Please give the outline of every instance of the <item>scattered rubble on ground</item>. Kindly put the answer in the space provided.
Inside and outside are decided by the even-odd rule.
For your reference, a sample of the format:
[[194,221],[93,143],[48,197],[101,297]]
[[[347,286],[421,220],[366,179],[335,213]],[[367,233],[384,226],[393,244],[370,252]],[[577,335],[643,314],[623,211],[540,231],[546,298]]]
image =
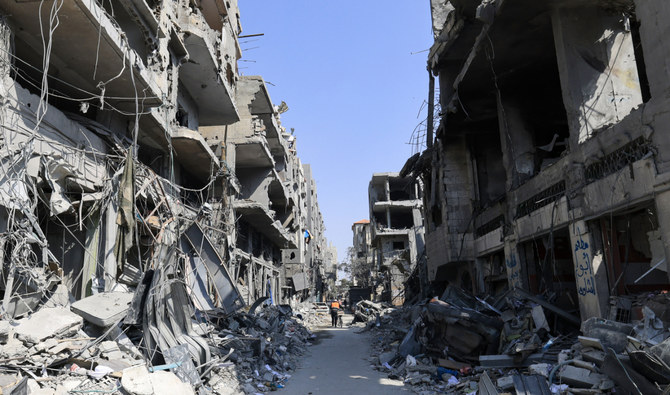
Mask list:
[[[255,305],[248,311],[241,310],[226,316],[204,316],[195,321],[187,317],[189,330],[181,334],[183,343],[168,348],[169,337],[176,335],[178,313],[147,330],[156,338],[165,343],[151,353],[147,351],[143,326],[123,323],[132,313],[132,293],[101,293],[80,300],[69,306],[43,307],[28,317],[0,321],[0,358],[3,368],[0,374],[0,394],[59,394],[93,392],[140,394],[183,394],[206,393],[222,394],[261,393],[283,387],[316,336],[308,329],[323,324],[325,318],[315,313],[310,303],[298,304],[295,312],[289,305]],[[196,365],[196,357],[205,352],[207,361]]]
[[561,309],[544,299],[521,290],[508,292],[498,299],[483,301],[453,287],[448,287],[443,295],[413,305],[395,309],[383,309],[381,304],[363,301],[357,305],[374,311],[369,313],[364,331],[370,330],[373,336],[373,354],[369,360],[375,368],[388,374],[389,378],[402,380],[417,393],[488,394],[510,393],[533,394],[588,394],[609,393],[666,394],[670,383],[670,315],[665,313],[670,306],[670,299],[666,293],[649,293],[639,296],[622,315],[630,317],[631,323],[593,317],[582,322],[570,312]]

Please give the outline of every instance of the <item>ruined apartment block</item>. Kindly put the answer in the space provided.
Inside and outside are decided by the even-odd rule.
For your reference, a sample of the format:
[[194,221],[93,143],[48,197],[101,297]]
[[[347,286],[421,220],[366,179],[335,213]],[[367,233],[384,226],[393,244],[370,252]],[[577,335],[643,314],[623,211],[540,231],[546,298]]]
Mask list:
[[669,163],[670,141],[667,136],[670,47],[663,33],[670,28],[670,8],[665,0],[631,1],[529,1],[431,0],[435,42],[429,54],[429,71],[439,84],[441,117],[434,141],[429,137],[427,149],[411,169],[425,183],[427,274],[434,287],[442,287],[448,282],[476,292],[499,293],[507,287],[519,287],[536,294],[553,295],[553,303],[566,310],[579,312],[582,318],[616,316],[621,309],[630,309],[630,297],[641,292],[669,289],[670,220]]
[[417,266],[418,261],[424,251],[423,205],[421,198],[423,192],[421,182],[410,177],[400,177],[398,173],[374,173],[369,186],[370,231],[373,265],[378,271],[377,287],[381,285],[383,290],[379,294],[380,301],[386,301],[396,305],[402,305],[405,301],[406,282]]
[[[171,348],[188,343],[188,352],[195,366],[204,366],[212,357],[205,337],[192,331],[191,320],[195,311],[207,312],[207,317],[223,317],[264,296],[272,305],[314,299],[328,285],[312,273],[324,274],[324,265],[332,266],[311,173],[307,180],[295,147],[295,137],[280,126],[279,113],[286,110],[273,106],[262,78],[238,76],[237,60],[242,56],[238,40],[241,29],[237,1],[212,0],[98,1],[90,0],[30,1],[1,0],[0,5],[0,94],[3,98],[0,113],[0,208],[1,318],[19,319],[44,307],[113,292],[122,294],[135,306],[124,322],[142,327],[143,349],[151,350],[150,363]],[[305,283],[297,285],[284,269],[282,251],[293,249],[304,255],[298,260],[312,265],[298,268]],[[302,236],[308,225],[316,227],[311,241]],[[307,214],[310,187],[314,190]]]
[[[372,248],[371,229],[370,221],[366,219],[355,222],[352,226],[353,240],[352,247],[354,256],[349,259],[355,259],[355,264],[360,267],[371,268],[370,273],[352,273],[351,277],[354,287],[369,287],[375,284],[378,274],[378,268],[373,266],[374,252]],[[383,291],[383,285],[378,289],[380,295]]]

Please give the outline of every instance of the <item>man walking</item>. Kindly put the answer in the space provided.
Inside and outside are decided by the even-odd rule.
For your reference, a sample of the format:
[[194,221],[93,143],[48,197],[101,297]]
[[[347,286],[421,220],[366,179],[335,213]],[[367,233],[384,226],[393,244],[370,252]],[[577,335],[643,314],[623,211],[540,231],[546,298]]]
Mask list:
[[338,299],[336,299],[331,302],[330,307],[330,311],[332,322],[332,327],[336,327],[338,318],[338,313],[342,306]]

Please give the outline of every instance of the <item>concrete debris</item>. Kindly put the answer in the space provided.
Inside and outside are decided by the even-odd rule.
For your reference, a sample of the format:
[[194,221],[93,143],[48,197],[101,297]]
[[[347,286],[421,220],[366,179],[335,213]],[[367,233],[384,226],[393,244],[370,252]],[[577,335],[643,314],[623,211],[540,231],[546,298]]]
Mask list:
[[[51,394],[56,391],[112,392],[121,388],[127,394],[193,394],[195,389],[200,388],[207,392],[220,394],[257,393],[284,387],[316,336],[305,325],[315,328],[328,323],[328,317],[317,315],[311,307],[312,303],[297,304],[295,312],[289,305],[260,305],[253,314],[241,310],[215,322],[200,321],[199,326],[207,329],[206,345],[211,354],[204,366],[196,366],[193,362],[194,343],[186,342],[179,346],[165,349],[160,360],[142,354],[133,340],[142,339],[142,327],[137,325],[125,326],[120,318],[115,318],[113,326],[83,325],[83,319],[66,308],[43,308],[31,316],[7,325],[7,337],[0,348],[0,357],[11,374],[0,375],[3,393],[9,393],[18,386],[38,386],[40,391]],[[48,374],[52,379],[33,383],[19,380],[31,366],[39,366],[38,375]],[[161,336],[169,336],[174,332],[162,323]],[[102,316],[108,315],[108,310],[101,309]],[[75,385],[71,384],[73,378],[79,378]],[[192,332],[189,339],[198,339]],[[178,301],[179,295],[172,293]],[[108,294],[103,300],[109,300]]]
[[44,308],[29,317],[18,320],[18,324],[14,329],[18,339],[23,341],[27,344],[39,344],[50,338],[72,334],[77,332],[83,324],[82,318],[65,308],[59,307],[53,308]]
[[124,390],[129,393],[135,395],[153,395],[153,388],[150,377],[150,374],[148,370],[145,366],[136,366],[138,367],[129,368],[124,370],[121,380],[121,384]]
[[71,310],[82,317],[87,321],[101,327],[108,327],[124,318],[128,310],[133,297],[132,293],[113,292],[109,293],[104,292],[77,301],[71,305]]
[[[479,301],[460,290],[449,289],[441,298],[432,298],[401,308],[396,308],[380,317],[378,325],[361,325],[362,330],[374,332],[372,362],[376,369],[387,373],[389,378],[402,380],[417,393],[469,393],[472,387],[482,393],[502,393],[509,392],[541,394],[560,393],[610,393],[645,387],[654,393],[670,383],[670,339],[656,345],[628,336],[644,320],[627,323],[593,318],[583,322],[581,328],[583,336],[576,332],[565,334],[548,332],[553,318],[562,319],[561,315],[550,310],[547,317],[540,319],[538,305],[526,298],[509,298],[493,305],[484,301]],[[373,302],[365,302],[362,306],[371,306]],[[376,322],[372,314],[369,322]],[[620,344],[623,335],[626,344]],[[502,353],[489,354],[491,350]],[[661,326],[668,327],[663,320]],[[489,334],[492,329],[498,332]]]

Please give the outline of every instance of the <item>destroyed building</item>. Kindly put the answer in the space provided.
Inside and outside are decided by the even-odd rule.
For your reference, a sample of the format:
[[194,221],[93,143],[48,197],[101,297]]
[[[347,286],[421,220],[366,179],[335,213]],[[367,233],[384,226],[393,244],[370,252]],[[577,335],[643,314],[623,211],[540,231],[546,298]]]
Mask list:
[[[40,310],[44,303],[58,297],[61,305],[98,294],[115,292],[132,296],[122,303],[127,309],[134,293],[135,315],[124,322],[145,325],[145,348],[165,351],[174,343],[190,342],[190,351],[196,364],[207,362],[210,352],[186,324],[188,335],[173,332],[171,340],[162,326],[167,316],[189,323],[194,310],[223,317],[264,296],[269,304],[291,303],[319,297],[325,285],[315,273],[322,273],[327,262],[323,221],[316,198],[314,179],[297,156],[295,137],[281,126],[279,116],[286,106],[274,106],[261,77],[240,76],[236,62],[242,55],[238,40],[241,28],[237,1],[203,0],[179,0],[103,2],[83,0],[20,2],[6,0],[0,1],[0,92],[3,99],[0,111],[0,252],[3,319],[19,319]],[[298,261],[311,265],[289,270],[283,251],[302,251]],[[294,272],[307,273],[299,286],[291,276]],[[312,225],[310,240],[302,235]]]
[[[404,170],[423,179],[426,227],[427,279],[436,289],[443,289],[447,282],[478,293],[498,294],[507,287],[518,287],[536,294],[554,295],[556,306],[579,313],[583,319],[629,313],[632,305],[626,296],[669,288],[670,216],[667,121],[670,52],[663,33],[670,27],[670,10],[665,0],[635,1],[611,1],[431,0],[434,40],[428,59],[431,92],[429,118],[436,111],[439,123],[433,138],[432,122],[428,122],[427,150],[407,164]],[[439,101],[433,104],[434,79],[438,79]],[[610,310],[610,297],[615,297],[614,308]]]
[[417,266],[418,261],[424,253],[424,246],[423,207],[421,198],[422,188],[422,181],[407,177],[402,177],[397,173],[374,173],[370,182],[368,193],[369,197],[370,221],[369,225],[372,266],[377,272],[375,287],[380,287],[379,300],[402,306],[405,300],[405,283]]
[[[233,237],[235,247],[231,261],[238,284],[247,303],[251,303],[261,296],[270,296],[275,300],[285,300],[298,292],[304,297],[311,295],[320,299],[323,289],[323,283],[318,275],[322,272],[325,252],[322,247],[326,241],[323,235],[323,222],[316,198],[315,184],[308,165],[303,165],[297,155],[297,139],[281,125],[279,109],[271,101],[265,82],[259,76],[242,76],[238,79],[236,99],[241,120],[229,126],[215,126],[203,128],[202,132],[210,146],[218,146],[223,142],[225,146],[224,159],[230,164],[239,184],[239,192],[229,198],[237,219]],[[310,235],[309,239],[303,236],[306,230]],[[316,231],[310,232],[311,227],[316,227]]]
[[[369,274],[368,271],[352,273],[351,279],[354,286],[363,287],[369,287],[376,283],[379,271],[378,268],[373,266],[374,252],[372,246],[370,221],[366,219],[355,222],[352,226],[353,239],[351,255],[349,259],[353,260],[352,264],[364,268],[369,268]],[[379,291],[383,290],[382,286]]]

